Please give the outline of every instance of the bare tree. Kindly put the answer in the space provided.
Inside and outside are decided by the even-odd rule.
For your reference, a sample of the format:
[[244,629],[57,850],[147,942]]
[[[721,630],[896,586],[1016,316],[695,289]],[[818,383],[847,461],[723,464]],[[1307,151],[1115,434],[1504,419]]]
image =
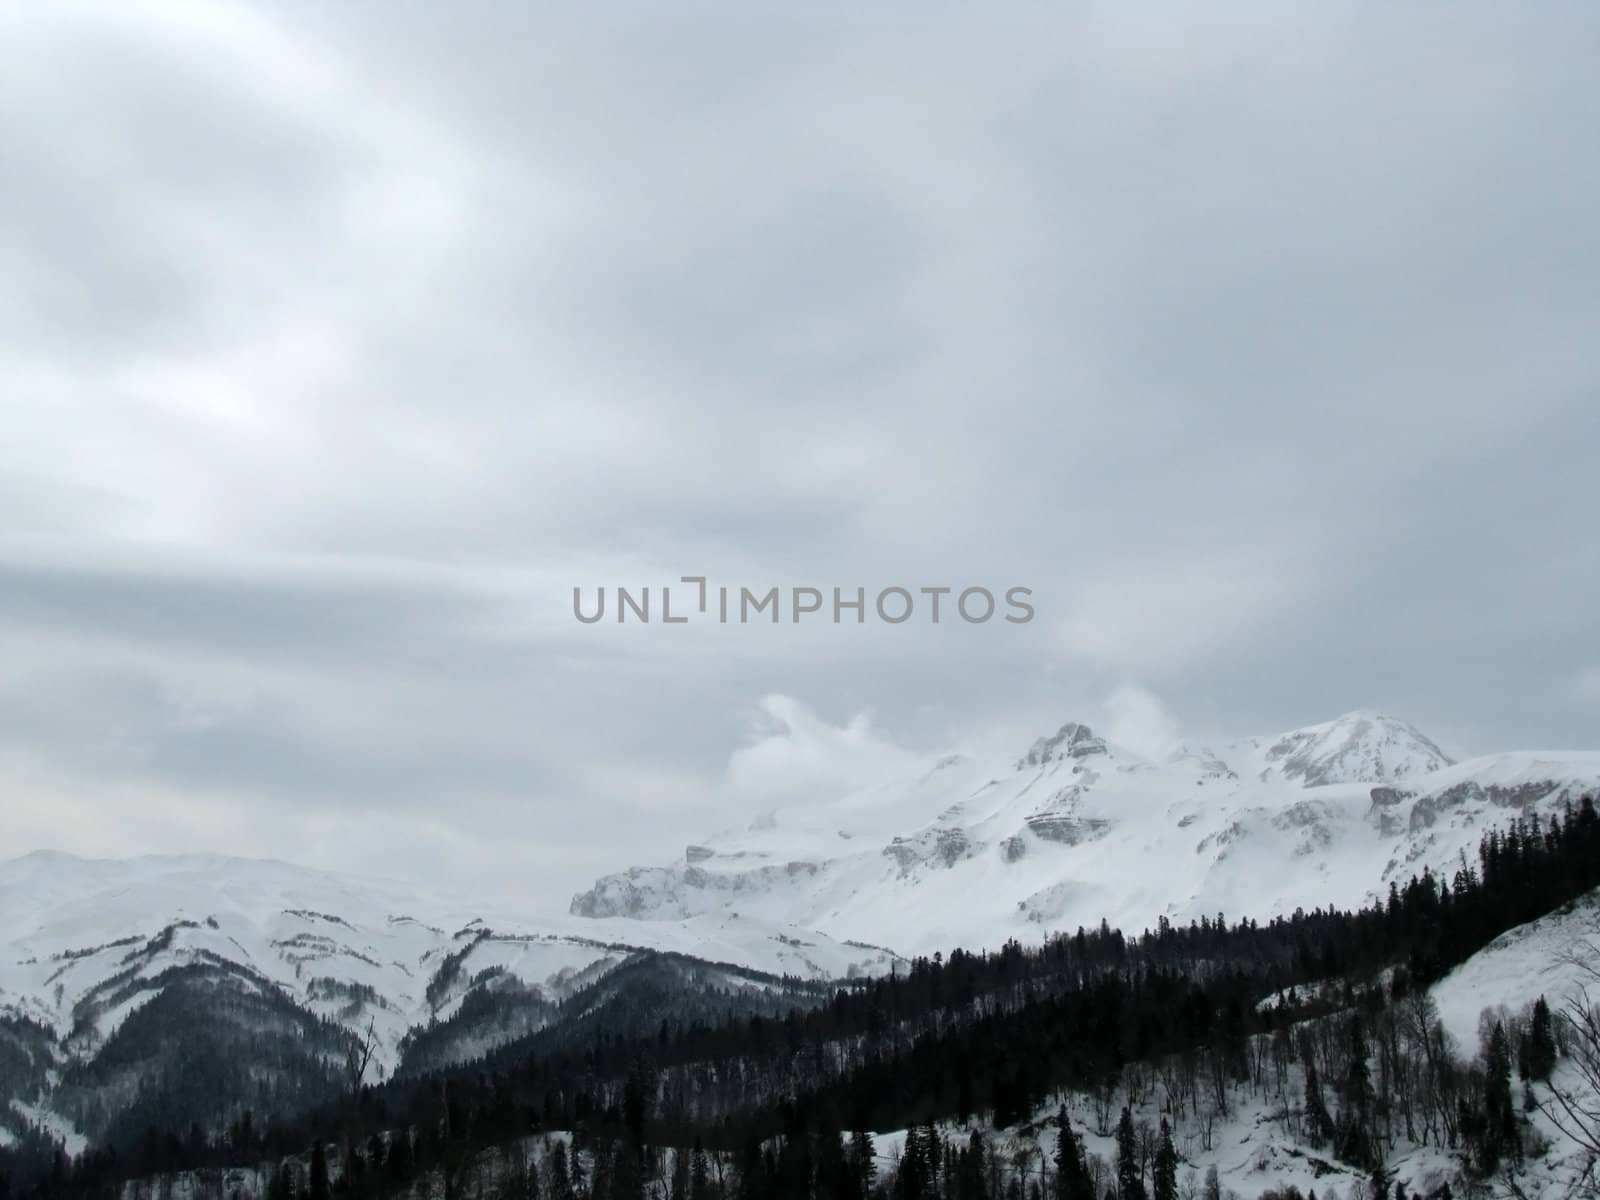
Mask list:
[[1111,1129],[1111,1116],[1115,1103],[1116,1095],[1122,1081],[1122,1076],[1120,1071],[1102,1073],[1094,1082],[1092,1097],[1094,1114],[1096,1122],[1096,1131],[1101,1137],[1109,1136]]
[[[1558,1129],[1587,1153],[1590,1160],[1586,1176],[1589,1194],[1600,1194],[1594,1169],[1600,1158],[1600,1008],[1591,997],[1590,984],[1600,986],[1600,948],[1590,937],[1580,936],[1556,957],[1558,961],[1575,969],[1589,983],[1580,983],[1561,1008],[1565,1028],[1567,1053],[1576,1070],[1577,1082],[1570,1084],[1551,1083],[1537,1106]],[[1600,930],[1600,917],[1594,923]]]
[[346,1061],[347,1091],[353,1095],[359,1091],[377,1043],[375,1032],[375,1016],[369,1020],[369,1028],[359,1041],[350,1046],[347,1052]]
[[1198,1124],[1202,1151],[1209,1154],[1214,1147],[1216,1125],[1220,1110],[1213,1104],[1209,1103],[1202,1110],[1199,1117]]
[[1558,1128],[1592,1155],[1600,1158],[1600,1006],[1593,1003],[1587,986],[1580,986],[1562,1009],[1567,1026],[1570,1059],[1577,1069],[1579,1083],[1575,1086],[1550,1086],[1547,1099],[1539,1106]]

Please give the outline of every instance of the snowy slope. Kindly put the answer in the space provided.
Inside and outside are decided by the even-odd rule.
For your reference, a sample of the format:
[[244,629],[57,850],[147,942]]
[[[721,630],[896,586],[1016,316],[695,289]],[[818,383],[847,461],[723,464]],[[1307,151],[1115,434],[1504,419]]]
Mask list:
[[[1452,764],[1428,738],[1399,721],[1358,712],[1317,726],[1213,749],[1193,746],[1153,762],[1070,722],[1001,763],[950,754],[891,785],[764,814],[750,825],[689,846],[680,862],[611,875],[574,900],[569,914],[548,916],[493,910],[394,881],[351,879],[274,862],[195,856],[93,861],[43,852],[0,863],[0,1048],[27,1076],[0,1080],[0,1131],[9,1108],[55,1122],[51,1093],[84,1073],[130,1016],[185,1012],[182,990],[223,985],[262,999],[255,1014],[320,1056],[343,1053],[297,1022],[310,1015],[352,1032],[376,1031],[378,1071],[392,1073],[419,1034],[434,1032],[428,1062],[453,1061],[539,1027],[557,1003],[646,951],[663,951],[770,974],[822,979],[888,971],[898,953],[984,947],[1106,921],[1135,933],[1163,914],[1181,922],[1205,914],[1266,917],[1302,906],[1357,903],[1428,867],[1448,874],[1487,831],[1524,812],[1547,814],[1600,788],[1600,753],[1507,753]],[[1526,944],[1464,966],[1488,974],[1463,985],[1457,1014],[1447,980],[1440,1001],[1465,1040],[1500,978],[1509,994],[1534,975]],[[495,1007],[497,1024],[479,1020],[492,1005],[465,1006],[469,994],[507,987],[528,1001]],[[722,971],[735,986],[766,986]]]
[[[1565,1012],[1570,1002],[1594,1004],[1600,993],[1600,890],[1565,908],[1505,932],[1432,987],[1441,1022],[1468,1058],[1480,1044],[1480,1015],[1489,1009],[1502,1019],[1505,1013],[1524,1015],[1541,995],[1556,1013]],[[1551,1200],[1586,1194],[1574,1181],[1591,1169],[1590,1156],[1545,1110],[1528,1115],[1544,1146],[1523,1164],[1520,1195]],[[1560,1089],[1590,1112],[1600,1111],[1600,1101],[1571,1057],[1559,1058],[1549,1084],[1532,1085],[1536,1101],[1543,1109],[1560,1111],[1551,1099],[1551,1088]]]
[[359,1032],[374,1024],[380,1067],[392,1071],[400,1041],[411,1028],[450,1016],[480,973],[496,967],[554,1001],[640,950],[670,951],[714,962],[735,963],[770,974],[820,979],[886,971],[890,953],[729,914],[711,914],[680,922],[541,918],[477,909],[391,882],[349,879],[274,862],[197,855],[94,862],[56,853],[36,853],[0,864],[0,1014],[22,1014],[52,1030],[66,1056],[90,1057],[127,1015],[161,990],[163,972],[188,963],[219,963],[253,986],[276,988],[302,1008]]
[[749,826],[689,846],[680,862],[607,876],[572,901],[577,916],[669,919],[731,911],[918,952],[987,945],[1108,922],[1134,932],[1165,916],[1184,922],[1204,914],[1264,918],[1300,907],[1359,903],[1426,867],[1449,873],[1487,830],[1526,810],[1546,814],[1600,787],[1600,753],[1500,754],[1453,764],[1426,735],[1393,718],[1362,712],[1274,737],[1251,739],[1218,749],[1187,748],[1157,763],[1108,742],[1083,725],[1070,722],[1005,763],[949,755],[902,782],[808,806],[771,811]]
[[1468,1053],[1477,1045],[1479,1017],[1484,1010],[1505,1008],[1515,1014],[1542,995],[1553,1010],[1561,1011],[1586,985],[1592,999],[1600,998],[1600,979],[1592,973],[1600,970],[1600,891],[1565,909],[1507,931],[1433,986],[1433,995],[1446,1029]]
[[[1229,1111],[1215,1119],[1207,1137],[1207,1121],[1185,1103],[1171,1104],[1166,1088],[1159,1085],[1120,1091],[1108,1111],[1113,1119],[1121,1104],[1128,1103],[1135,1121],[1153,1127],[1169,1119],[1179,1160],[1180,1192],[1196,1191],[1208,1168],[1216,1168],[1224,1193],[1248,1198],[1293,1185],[1303,1193],[1338,1198],[1364,1195],[1368,1171],[1339,1159],[1330,1147],[1313,1148],[1290,1131],[1283,1117],[1304,1103],[1304,1073],[1297,1063],[1286,1071],[1287,1087],[1279,1094],[1265,1077],[1260,1091],[1236,1081],[1229,1085]],[[1521,1012],[1542,994],[1557,1009],[1585,975],[1572,961],[1573,954],[1600,968],[1600,891],[1566,909],[1509,931],[1482,949],[1432,988],[1441,1018],[1466,1061],[1477,1051],[1479,1014],[1485,1007]],[[1385,1164],[1410,1193],[1430,1195],[1447,1182],[1457,1194],[1514,1195],[1533,1200],[1567,1200],[1584,1193],[1579,1185],[1588,1156],[1543,1114],[1525,1113],[1538,1147],[1513,1169],[1514,1191],[1503,1178],[1488,1188],[1463,1177],[1461,1154],[1409,1141],[1400,1128]],[[1106,1113],[1085,1093],[1070,1091],[1043,1102],[1024,1125],[999,1131],[981,1120],[975,1124],[939,1123],[944,1139],[964,1145],[972,1129],[980,1130],[1006,1163],[1021,1162],[1036,1175],[1054,1154],[1055,1114],[1062,1104],[1095,1170],[1110,1174],[1118,1155],[1113,1126],[1100,1124]],[[898,1167],[908,1135],[901,1129],[874,1138],[881,1173]],[[1568,1088],[1579,1084],[1569,1059],[1557,1064],[1555,1083]]]

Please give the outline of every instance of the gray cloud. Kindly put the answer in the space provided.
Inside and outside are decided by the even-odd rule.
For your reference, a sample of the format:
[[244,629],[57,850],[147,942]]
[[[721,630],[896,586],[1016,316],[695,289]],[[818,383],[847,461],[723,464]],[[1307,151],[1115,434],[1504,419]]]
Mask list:
[[[1590,118],[1600,20],[1585,6],[1345,12],[1244,6],[1228,22],[1100,8],[1044,15],[624,7],[578,15],[426,5],[239,6],[30,9],[0,46],[0,417],[0,798],[20,848],[261,850],[338,866],[393,864],[557,902],[595,870],[649,857],[802,785],[825,790],[950,743],[1019,744],[1068,716],[1119,722],[1144,741],[1268,730],[1374,704],[1414,719],[1458,752],[1593,742],[1600,539],[1591,492],[1600,421],[1600,136]],[[1031,585],[1040,617],[1027,627],[581,628],[567,616],[571,586],[666,583],[689,571],[749,586]]]

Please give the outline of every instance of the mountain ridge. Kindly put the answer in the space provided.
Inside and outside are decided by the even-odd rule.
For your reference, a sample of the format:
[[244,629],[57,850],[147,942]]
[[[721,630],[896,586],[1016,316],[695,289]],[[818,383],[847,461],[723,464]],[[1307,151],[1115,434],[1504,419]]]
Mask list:
[[587,981],[641,954],[670,953],[781,976],[820,980],[887,971],[896,960],[890,952],[723,913],[679,922],[587,921],[560,915],[531,918],[406,893],[397,881],[358,880],[278,861],[211,855],[151,855],[125,859],[85,859],[59,852],[37,852],[0,862],[0,906],[9,926],[0,933],[0,1016],[35,1022],[60,1041],[57,1064],[91,1060],[133,1012],[161,994],[165,973],[206,965],[256,989],[274,990],[306,1012],[357,1035],[373,1027],[376,1066],[389,1073],[398,1068],[404,1039],[416,1028],[450,1019],[477,988],[508,979],[545,1003],[556,1003]]
[[[895,971],[905,956],[990,948],[1106,923],[1130,931],[1221,914],[1265,920],[1301,907],[1356,906],[1427,869],[1448,874],[1487,830],[1519,815],[1546,817],[1600,787],[1600,752],[1512,752],[1455,762],[1406,722],[1361,711],[1272,737],[1180,748],[1159,759],[1138,754],[1073,721],[998,760],[947,754],[917,765],[902,780],[759,815],[746,826],[688,844],[679,862],[606,875],[562,913],[538,915],[426,893],[404,880],[344,876],[277,860],[198,854],[89,859],[42,849],[0,863],[0,1057],[14,1066],[0,1092],[0,1130],[9,1112],[47,1123],[70,1146],[105,1130],[74,1123],[105,1120],[133,1084],[105,1061],[160,1054],[161,1030],[184,1027],[218,1056],[248,1029],[281,1045],[287,1087],[328,1090],[348,1047],[372,1035],[375,1077],[475,1058],[557,1025],[563,1004],[622,970],[658,959],[694,963],[695,986],[757,998],[789,979],[820,981]],[[235,999],[214,1017],[204,998],[221,988]]]
[[1546,815],[1600,785],[1600,753],[1514,751],[1456,762],[1414,725],[1360,708],[1325,722],[1215,747],[1189,744],[1160,759],[1139,755],[1074,720],[1035,740],[1020,756],[989,762],[954,754],[915,768],[900,782],[763,814],[755,823],[693,842],[680,862],[613,872],[574,897],[568,911],[586,917],[626,915],[646,919],[734,910],[815,928],[838,937],[891,942],[904,954],[995,944],[1009,936],[1036,938],[1105,920],[1129,930],[1224,912],[1263,919],[1302,905],[1359,904],[1414,871],[1445,869],[1497,815],[1529,809]]

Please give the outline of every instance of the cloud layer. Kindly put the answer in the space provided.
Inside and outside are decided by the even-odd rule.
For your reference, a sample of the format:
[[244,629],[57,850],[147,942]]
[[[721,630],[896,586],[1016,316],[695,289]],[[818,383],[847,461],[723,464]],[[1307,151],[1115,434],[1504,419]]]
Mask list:
[[[1373,705],[1412,719],[1459,752],[1595,742],[1600,540],[1592,480],[1600,439],[1600,133],[1592,119],[1600,19],[1588,6],[1337,11],[1246,4],[1227,19],[1099,7],[996,18],[915,6],[733,14],[724,4],[548,14],[417,5],[134,4],[19,8],[0,23],[0,802],[9,849],[216,849],[407,872],[558,903],[596,871],[655,857],[766,802],[851,783],[950,743],[1017,743],[1069,718],[1116,721],[1146,741],[1274,729]],[[570,619],[571,587],[668,584],[684,573],[751,587],[1031,586],[1039,617],[1029,626],[584,627]]]

